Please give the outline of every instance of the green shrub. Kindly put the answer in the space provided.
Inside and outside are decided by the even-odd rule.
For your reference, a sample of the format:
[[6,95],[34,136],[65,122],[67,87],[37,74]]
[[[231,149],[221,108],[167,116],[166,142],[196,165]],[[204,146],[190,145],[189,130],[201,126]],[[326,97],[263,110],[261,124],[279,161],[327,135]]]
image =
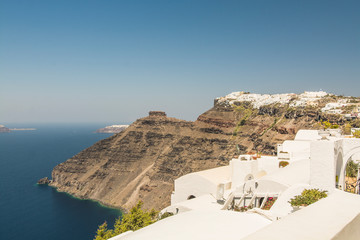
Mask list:
[[353,136],[356,138],[360,138],[360,130],[356,130],[353,132]]
[[95,240],[103,240],[108,239],[114,236],[113,234],[113,230],[109,229],[107,229],[107,222],[104,222],[102,225],[101,224],[97,230],[96,235],[94,239]]
[[248,118],[253,114],[253,110],[250,108],[244,107],[244,105],[239,105],[241,106],[236,106],[235,109],[242,117],[237,124],[235,130],[234,128],[233,136],[237,136],[237,134],[241,127],[245,125]]
[[331,123],[328,121],[324,121],[323,120],[322,125],[324,128],[325,129],[327,129],[331,127]]
[[322,121],[321,124],[322,125],[324,129],[329,129],[327,128],[334,129],[338,129],[340,126],[337,124],[332,124],[328,121]]
[[144,227],[153,223],[157,221],[158,212],[153,209],[149,211],[145,211],[141,209],[144,202],[139,201],[133,208],[131,208],[130,212],[124,215],[122,219],[119,218],[115,220],[114,229],[107,229],[107,223],[100,225],[95,236],[94,240],[105,240],[130,230],[134,231]]
[[159,220],[162,220],[163,219],[174,215],[174,213],[170,212],[166,212],[162,214],[161,213]]
[[307,206],[319,200],[319,199],[327,197],[327,191],[321,191],[318,189],[306,189],[300,194],[302,195],[298,195],[291,199],[290,198],[289,204],[290,202],[291,206]]
[[349,177],[357,177],[358,170],[359,166],[359,164],[354,162],[354,161],[351,160],[347,163],[346,168],[346,176]]

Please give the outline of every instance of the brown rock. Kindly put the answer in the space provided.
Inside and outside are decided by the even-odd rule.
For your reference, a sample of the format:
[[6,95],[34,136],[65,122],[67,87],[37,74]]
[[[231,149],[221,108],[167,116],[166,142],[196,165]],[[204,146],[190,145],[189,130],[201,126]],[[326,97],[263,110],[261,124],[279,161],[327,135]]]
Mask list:
[[150,111],[149,114],[150,117],[166,117],[167,116],[165,112],[161,111]]
[[37,184],[42,185],[43,184],[47,185],[47,184],[51,183],[51,180],[48,179],[48,177],[43,177],[45,178],[40,178],[42,179],[38,180]]

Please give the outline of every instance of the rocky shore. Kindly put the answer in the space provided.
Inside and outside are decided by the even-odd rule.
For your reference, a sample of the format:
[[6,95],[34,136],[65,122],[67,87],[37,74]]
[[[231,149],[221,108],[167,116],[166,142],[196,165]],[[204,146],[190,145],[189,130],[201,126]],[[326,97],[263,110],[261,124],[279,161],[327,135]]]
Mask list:
[[42,179],[38,180],[37,184],[42,185],[47,185],[51,183],[51,180],[48,179],[48,177],[43,177],[45,178],[40,178]]

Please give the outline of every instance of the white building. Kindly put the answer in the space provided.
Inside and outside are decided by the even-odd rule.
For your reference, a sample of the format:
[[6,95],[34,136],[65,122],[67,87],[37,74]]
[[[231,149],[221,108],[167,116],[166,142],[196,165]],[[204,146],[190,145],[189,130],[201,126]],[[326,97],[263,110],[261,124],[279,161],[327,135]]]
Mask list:
[[[300,130],[293,141],[286,141],[278,146],[278,157],[241,155],[236,159],[232,159],[228,166],[208,170],[185,175],[175,180],[175,190],[171,197],[171,205],[162,211],[172,211],[175,215],[132,233],[118,236],[113,239],[219,239],[223,238],[230,239],[360,239],[360,196],[344,192],[345,186],[345,171],[347,162],[360,154],[360,139],[348,138],[341,136],[340,130],[331,130],[327,131],[307,130]],[[293,197],[310,188],[316,188],[328,191],[329,196],[295,213],[288,201]],[[270,198],[277,199],[269,211],[261,209]],[[247,212],[236,212],[230,210],[235,207],[243,207],[251,206],[255,207]],[[283,167],[278,166],[281,161],[289,162],[289,166]]]
[[326,104],[321,110],[323,112],[333,114],[340,114],[344,111],[340,108],[342,108],[348,105],[347,102],[349,101],[346,99],[341,99],[336,102],[331,102]]

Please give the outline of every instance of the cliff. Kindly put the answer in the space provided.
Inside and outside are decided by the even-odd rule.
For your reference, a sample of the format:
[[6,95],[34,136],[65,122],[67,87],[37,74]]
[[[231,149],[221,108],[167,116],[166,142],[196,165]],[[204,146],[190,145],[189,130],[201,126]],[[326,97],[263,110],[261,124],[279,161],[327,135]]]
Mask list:
[[124,131],[109,138],[105,139],[86,149],[67,161],[55,167],[52,174],[52,186],[57,187],[59,191],[65,191],[77,197],[97,200],[107,205],[127,208],[133,205],[139,198],[143,200],[146,207],[161,208],[170,202],[170,194],[173,188],[173,180],[181,175],[200,170],[224,165],[227,159],[231,159],[235,150],[234,145],[229,138],[230,132],[217,131],[209,132],[207,128],[195,123],[166,117],[165,115],[154,114],[151,112],[149,116],[136,121]]
[[[107,205],[124,208],[129,208],[140,199],[144,201],[144,207],[160,209],[170,204],[170,196],[173,189],[173,183],[174,179],[191,172],[227,165],[230,159],[242,153],[253,152],[260,152],[264,154],[276,154],[276,144],[288,139],[293,139],[298,129],[314,129],[323,127],[319,122],[325,121],[334,127],[339,126],[346,129],[347,124],[357,128],[360,124],[357,118],[346,119],[346,114],[353,114],[353,105],[357,107],[358,99],[352,98],[352,107],[342,106],[343,114],[331,114],[322,110],[333,101],[337,101],[341,98],[333,95],[325,95],[304,100],[298,95],[293,94],[286,98],[281,97],[274,101],[268,98],[260,104],[257,97],[249,100],[249,95],[244,99],[244,93],[239,93],[238,96],[233,96],[216,99],[213,108],[200,115],[195,122],[191,122],[168,117],[162,112],[150,112],[149,116],[137,120],[122,132],[100,141],[71,158],[55,167],[52,173],[52,185],[60,191],[64,191],[80,198],[97,200]],[[307,100],[316,102],[310,105]]]

